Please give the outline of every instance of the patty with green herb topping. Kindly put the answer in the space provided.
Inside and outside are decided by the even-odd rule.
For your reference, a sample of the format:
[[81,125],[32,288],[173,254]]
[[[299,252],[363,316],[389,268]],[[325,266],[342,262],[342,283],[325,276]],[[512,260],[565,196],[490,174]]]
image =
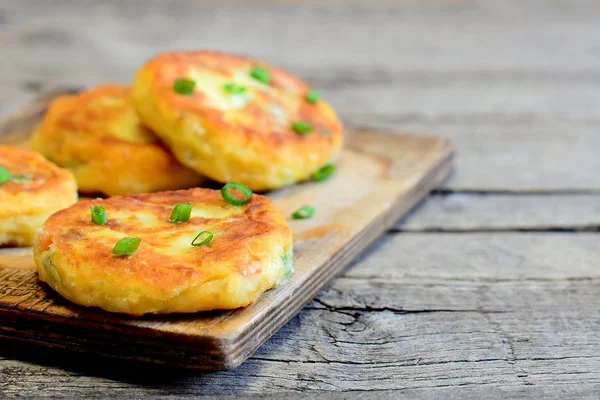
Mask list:
[[40,230],[34,246],[34,256],[40,278],[68,300],[81,305],[100,307],[108,311],[124,313],[136,316],[148,314],[186,313],[217,309],[231,309],[246,306],[256,301],[263,292],[286,280],[291,272],[292,233],[283,215],[267,197],[253,194],[237,183],[224,188],[222,192],[209,189],[196,189],[114,197],[80,202],[53,215]]
[[322,99],[319,92],[289,73],[254,59],[224,53],[205,51],[163,53],[147,62],[137,73],[133,86],[133,102],[142,121],[161,137],[180,162],[202,174],[220,182],[237,181],[255,190],[274,189],[307,179],[320,168],[336,160],[342,145],[343,127],[332,107]]

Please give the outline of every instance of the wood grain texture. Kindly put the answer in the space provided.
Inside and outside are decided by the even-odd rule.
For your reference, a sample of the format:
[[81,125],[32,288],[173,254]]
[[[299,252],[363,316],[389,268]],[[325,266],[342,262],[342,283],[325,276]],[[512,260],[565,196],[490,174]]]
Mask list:
[[[289,221],[294,235],[294,275],[285,285],[267,292],[254,305],[234,311],[205,313],[178,317],[148,317],[137,319],[74,306],[61,298],[38,281],[30,250],[0,249],[0,337],[17,339],[45,345],[149,362],[206,370],[234,368],[243,361],[302,308],[320,290],[382,233],[448,176],[451,166],[452,147],[447,140],[432,137],[386,134],[366,132],[348,133],[346,145],[335,176],[324,183],[307,183],[286,188],[269,194],[283,214],[290,215],[303,204],[310,204],[319,211],[311,220]],[[45,105],[61,91],[54,91],[0,123],[0,137],[6,137],[10,143],[26,143]]]
[[[597,267],[598,233],[564,233],[560,232],[532,233],[509,232],[505,233],[467,233],[462,234],[444,233],[400,233],[388,235],[377,242],[375,250],[357,260],[358,267],[348,270],[345,276],[359,280],[365,278],[388,279],[413,279],[425,282],[437,281],[474,280],[480,279],[499,284],[508,281],[560,281],[597,279],[600,271]],[[421,251],[425,246],[428,251]]]
[[600,149],[599,123],[579,123],[568,121],[500,122],[416,123],[403,123],[385,122],[384,118],[365,118],[363,126],[375,126],[380,129],[393,126],[402,126],[409,131],[426,132],[433,132],[442,137],[451,138],[461,152],[456,161],[456,171],[444,187],[452,191],[486,191],[524,193],[548,193],[559,192],[600,193],[600,158],[596,156],[596,149]]
[[478,231],[482,232],[501,231],[600,231],[600,194],[527,194],[523,195],[495,193],[439,193],[431,196],[404,218],[397,222],[394,229],[398,231],[461,232]]
[[[126,364],[84,356],[60,357],[64,353],[21,346],[13,349],[2,347],[0,356],[22,360],[0,362],[8,380],[0,387],[10,394],[31,394],[38,390],[47,395],[59,394],[65,384],[73,396],[101,396],[106,389],[116,396],[182,396],[200,393],[218,396],[303,391],[311,393],[353,391],[356,396],[363,395],[366,389],[386,394],[427,395],[427,388],[446,399],[489,391],[491,397],[530,395],[537,393],[580,394],[590,396],[598,393],[600,356],[596,351],[600,343],[600,272],[596,267],[596,234],[532,233],[463,234],[463,242],[454,242],[452,234],[407,234],[387,235],[361,259],[277,333],[249,360],[233,371],[205,374]],[[433,246],[441,249],[453,244],[470,256],[468,265],[460,255],[444,260],[444,252],[412,252],[416,247]],[[501,242],[510,253],[503,261],[495,249]],[[513,259],[520,259],[521,267],[503,268],[514,263]],[[563,268],[548,269],[557,258]],[[20,385],[23,372],[27,373],[27,386]],[[389,248],[403,248],[403,252],[391,253]],[[547,253],[547,259],[540,262],[541,252]]]
[[[240,1],[215,2],[188,0],[159,0],[126,2],[110,0],[99,3],[91,1],[61,1],[44,6],[33,0],[5,0],[2,5],[7,55],[21,63],[3,66],[9,72],[18,71],[29,79],[54,78],[70,79],[65,72],[73,72],[71,84],[112,72],[113,79],[126,78],[141,60],[165,48],[213,47],[252,54],[275,61],[287,68],[329,70],[354,66],[360,71],[372,66],[387,70],[437,71],[511,71],[590,72],[600,66],[600,55],[590,50],[600,36],[600,29],[596,23],[599,12],[594,0],[577,0],[566,5],[560,0],[531,1],[524,4],[518,0],[505,0],[500,6],[493,1],[435,1],[424,4],[419,1],[332,2]],[[92,15],[102,24],[85,24],[81,19],[82,13]],[[24,46],[36,51],[26,60],[18,50]],[[66,58],[51,57],[58,49]],[[327,43],[315,43],[315,38],[327,38]],[[272,25],[271,21],[286,21],[285,25]],[[242,35],[232,34],[231,29],[237,27]],[[249,19],[257,23],[251,27],[245,26]],[[434,31],[431,26],[444,27]]]

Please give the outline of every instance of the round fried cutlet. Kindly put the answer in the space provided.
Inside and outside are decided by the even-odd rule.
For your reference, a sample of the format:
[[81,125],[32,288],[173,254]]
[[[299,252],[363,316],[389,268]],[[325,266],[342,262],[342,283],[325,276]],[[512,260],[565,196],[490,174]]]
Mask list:
[[58,167],[45,159],[39,154],[30,150],[17,147],[0,145],[0,166],[3,172],[3,181],[0,185],[0,245],[30,246],[33,242],[35,232],[52,213],[70,206],[77,201],[77,188],[75,179],[69,171]]
[[[133,87],[134,104],[141,119],[159,135],[182,163],[219,182],[238,181],[255,190],[273,189],[306,179],[319,168],[335,160],[342,145],[343,128],[332,107],[323,100],[312,102],[307,98],[311,88],[299,79],[283,70],[250,58],[216,52],[199,51],[195,52],[175,52],[162,54],[147,62],[137,73]],[[182,79],[192,80],[195,86],[190,94],[175,87],[177,81]],[[252,75],[256,67],[261,68],[270,75],[267,84]],[[310,124],[310,133],[303,129],[300,134],[294,128],[294,123]]]
[[30,145],[35,149],[60,166],[67,168],[75,174],[80,191],[90,193],[102,193],[109,195],[150,192],[199,186],[205,183],[206,179],[194,171],[180,164],[152,132],[142,125],[133,107],[129,87],[116,85],[107,85],[94,88],[72,96],[61,96],[52,102],[42,122],[35,132]]
[[[245,306],[257,300],[260,294],[284,280],[291,272],[292,235],[284,217],[267,197],[255,194],[246,205],[234,206],[224,201],[218,190],[196,189],[114,197],[80,202],[51,216],[39,231],[34,247],[34,256],[40,278],[67,299],[79,305],[100,307],[108,311],[139,315],[150,313],[183,313],[217,309],[232,309]],[[112,253],[115,244],[124,237],[141,239],[140,245],[133,255],[116,255]],[[175,204],[192,204],[191,218],[186,222],[172,224],[169,220]],[[104,206],[108,220],[105,225],[97,225],[91,221],[90,210],[91,205]],[[194,238],[202,231],[210,231],[215,236],[209,243],[198,247],[191,245]]]

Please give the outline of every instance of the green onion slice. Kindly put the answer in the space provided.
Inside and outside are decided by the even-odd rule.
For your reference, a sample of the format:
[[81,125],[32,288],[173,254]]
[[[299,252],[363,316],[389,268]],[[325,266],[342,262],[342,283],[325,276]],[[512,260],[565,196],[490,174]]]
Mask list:
[[182,78],[175,80],[175,81],[173,85],[173,90],[177,93],[181,95],[189,95],[193,93],[194,91],[195,85],[195,81],[194,81],[190,79],[183,78]]
[[180,223],[187,222],[190,218],[192,209],[192,205],[190,203],[186,204],[177,204],[173,209],[169,219],[170,223]]
[[246,91],[246,87],[232,82],[231,82],[224,84],[223,89],[227,92],[233,94],[240,94],[245,92]]
[[214,236],[211,232],[207,231],[202,231],[194,238],[192,242],[191,241],[192,246],[196,246],[196,247],[208,244],[213,238]]
[[98,225],[103,225],[107,223],[108,219],[104,207],[99,205],[94,205],[90,207],[91,215],[91,221]]
[[299,134],[304,135],[305,135],[311,132],[314,128],[312,124],[308,122],[304,121],[296,121],[292,123],[292,129]]
[[6,182],[10,180],[12,176],[10,172],[7,168],[3,167],[0,166],[0,184]]
[[301,207],[292,214],[293,219],[307,219],[312,217],[315,213],[315,208],[311,206],[306,205]]
[[322,181],[327,179],[331,177],[335,171],[337,167],[333,164],[328,164],[321,168],[312,175],[312,179],[315,181]]
[[[243,205],[250,201],[252,194],[252,190],[244,185],[236,182],[230,182],[223,186],[221,190],[222,197],[229,203],[236,206]],[[232,190],[235,190],[241,193],[245,198],[241,198],[232,193]]]
[[250,71],[251,78],[252,77],[261,82],[265,84],[268,84],[270,80],[270,72],[266,69],[264,67],[256,66]]
[[316,104],[319,100],[321,96],[320,92],[319,92],[315,90],[309,90],[306,95],[306,99],[309,103]]
[[18,174],[13,174],[11,180],[17,183],[20,183],[27,182],[31,180],[31,178],[29,175],[20,173]]
[[113,249],[113,254],[120,255],[128,255],[126,256],[132,255],[135,253],[141,242],[141,239],[137,237],[132,238],[126,237],[119,240],[116,244]]

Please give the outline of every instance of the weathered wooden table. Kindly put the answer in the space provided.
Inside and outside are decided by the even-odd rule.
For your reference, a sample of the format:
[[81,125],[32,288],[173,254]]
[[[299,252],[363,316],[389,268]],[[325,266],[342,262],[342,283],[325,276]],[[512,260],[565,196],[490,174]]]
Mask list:
[[109,81],[128,82],[139,63],[164,49],[214,48],[250,54],[294,71],[321,90],[334,103],[347,126],[432,133],[453,139],[458,150],[455,173],[445,186],[383,238],[236,371],[204,374],[130,365],[0,341],[0,395],[112,397],[266,395],[288,392],[288,399],[307,394],[345,398],[414,397],[481,397],[534,396],[598,398],[600,391],[600,67],[600,3],[596,1],[404,1],[311,3],[287,1],[209,3],[180,1],[93,2],[4,0],[0,5],[0,113],[41,91],[60,84],[88,85]]

